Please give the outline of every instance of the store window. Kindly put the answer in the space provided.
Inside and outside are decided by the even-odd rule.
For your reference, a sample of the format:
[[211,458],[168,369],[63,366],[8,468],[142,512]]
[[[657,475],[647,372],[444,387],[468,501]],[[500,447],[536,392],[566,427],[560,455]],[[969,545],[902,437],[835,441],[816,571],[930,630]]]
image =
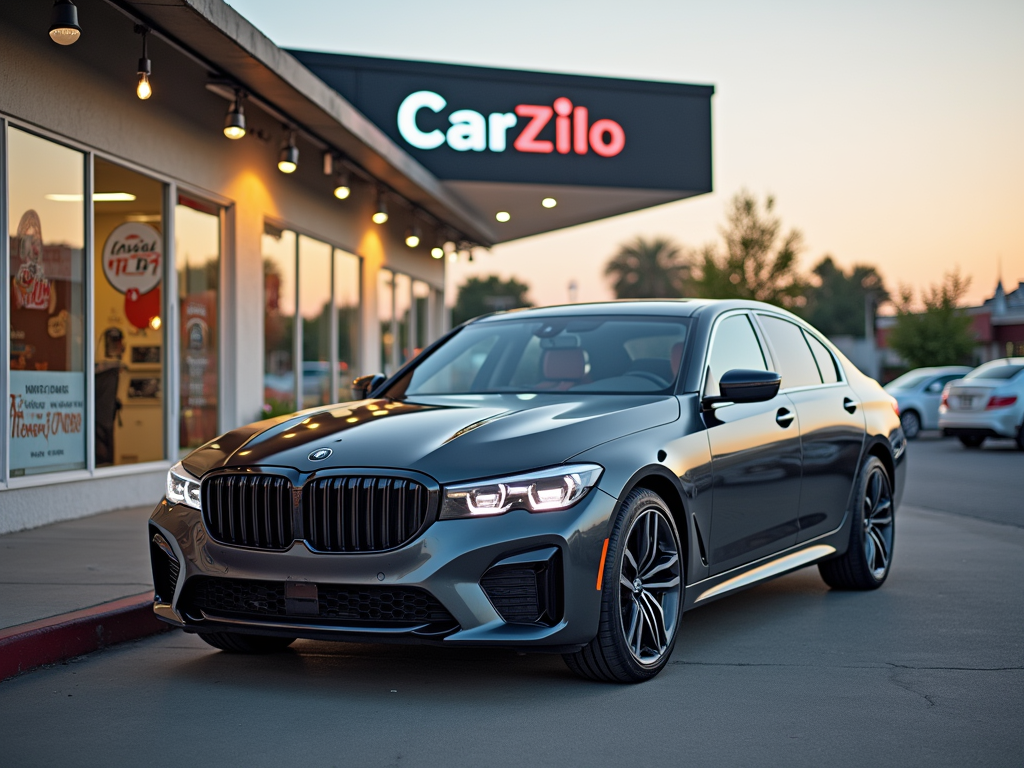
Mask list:
[[395,296],[394,273],[386,269],[381,269],[378,273],[378,293],[377,302],[381,344],[381,364],[383,373],[388,377],[397,370],[396,361],[396,351]]
[[134,171],[98,158],[94,161],[94,240],[95,266],[94,307],[95,353],[94,390],[95,458],[97,467],[161,460],[165,456],[163,395],[164,383],[164,336],[162,312],[162,282],[164,267],[163,206],[164,184]]
[[289,413],[295,410],[295,377],[294,350],[296,290],[296,237],[294,232],[278,229],[268,224],[265,228],[262,245],[264,276],[264,415],[269,416]]
[[85,304],[85,156],[79,152],[12,127],[7,129],[10,250],[10,339],[9,471],[14,477],[86,467],[86,399],[84,322]]
[[219,208],[180,194],[175,210],[175,261],[179,309],[180,365],[178,447],[182,453],[200,446],[216,437],[220,430],[218,424],[219,376],[218,353],[221,231]]
[[360,327],[361,266],[359,257],[336,248],[334,264],[334,301],[337,317],[337,344],[338,378],[335,401],[345,401],[350,399],[351,382],[359,373]]
[[434,316],[438,305],[438,292],[425,282],[412,279],[407,275],[382,269],[378,278],[378,310],[381,327],[381,359],[384,373],[389,376],[422,351],[432,339],[436,337],[439,324]]
[[412,285],[413,297],[413,305],[411,338],[413,342],[412,356],[416,356],[427,346],[432,333],[430,312],[431,308],[431,289],[429,285],[421,281],[413,281]]
[[333,250],[331,245],[300,234],[298,241],[299,247],[299,311],[302,318],[302,409],[332,403],[331,345],[332,303],[332,264]]

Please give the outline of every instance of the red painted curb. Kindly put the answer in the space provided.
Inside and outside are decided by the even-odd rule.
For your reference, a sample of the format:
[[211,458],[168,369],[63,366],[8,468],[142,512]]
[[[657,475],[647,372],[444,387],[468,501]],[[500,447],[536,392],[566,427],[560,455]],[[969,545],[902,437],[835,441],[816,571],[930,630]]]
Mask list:
[[110,645],[155,634],[172,628],[156,618],[152,610],[154,595],[152,591],[101,604],[90,608],[0,630],[0,681],[44,664],[51,664],[88,653]]

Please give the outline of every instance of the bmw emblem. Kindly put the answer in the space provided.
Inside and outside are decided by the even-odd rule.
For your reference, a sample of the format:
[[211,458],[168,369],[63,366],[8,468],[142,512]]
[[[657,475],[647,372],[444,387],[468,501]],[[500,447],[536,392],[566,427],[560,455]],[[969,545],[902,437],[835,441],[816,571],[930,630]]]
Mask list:
[[307,456],[310,461],[321,461],[326,459],[332,455],[332,449],[328,448],[320,448],[313,451]]

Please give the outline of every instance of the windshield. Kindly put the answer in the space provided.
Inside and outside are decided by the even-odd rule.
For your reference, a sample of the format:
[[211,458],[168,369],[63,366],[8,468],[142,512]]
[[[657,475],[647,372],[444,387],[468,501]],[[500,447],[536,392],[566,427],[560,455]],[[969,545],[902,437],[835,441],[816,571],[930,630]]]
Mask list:
[[1024,364],[1010,364],[1005,361],[1000,360],[987,363],[971,371],[962,378],[967,379],[977,379],[975,378],[1008,380],[1013,378],[1024,369]]
[[513,319],[467,325],[386,392],[389,397],[424,395],[561,392],[614,394],[671,393],[686,348],[688,320],[683,318],[621,317],[592,316],[567,318]]
[[929,373],[924,374],[912,371],[897,378],[885,386],[885,390],[912,390],[931,378],[935,374]]

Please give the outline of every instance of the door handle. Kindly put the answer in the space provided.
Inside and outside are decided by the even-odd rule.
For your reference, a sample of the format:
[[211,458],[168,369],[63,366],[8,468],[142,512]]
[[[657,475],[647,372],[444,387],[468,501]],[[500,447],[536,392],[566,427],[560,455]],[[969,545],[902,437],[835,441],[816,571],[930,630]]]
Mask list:
[[848,397],[844,397],[843,406],[846,411],[851,414],[855,413],[858,405],[855,401]]
[[777,412],[776,421],[780,427],[787,428],[794,421],[794,416],[787,408],[780,408]]

